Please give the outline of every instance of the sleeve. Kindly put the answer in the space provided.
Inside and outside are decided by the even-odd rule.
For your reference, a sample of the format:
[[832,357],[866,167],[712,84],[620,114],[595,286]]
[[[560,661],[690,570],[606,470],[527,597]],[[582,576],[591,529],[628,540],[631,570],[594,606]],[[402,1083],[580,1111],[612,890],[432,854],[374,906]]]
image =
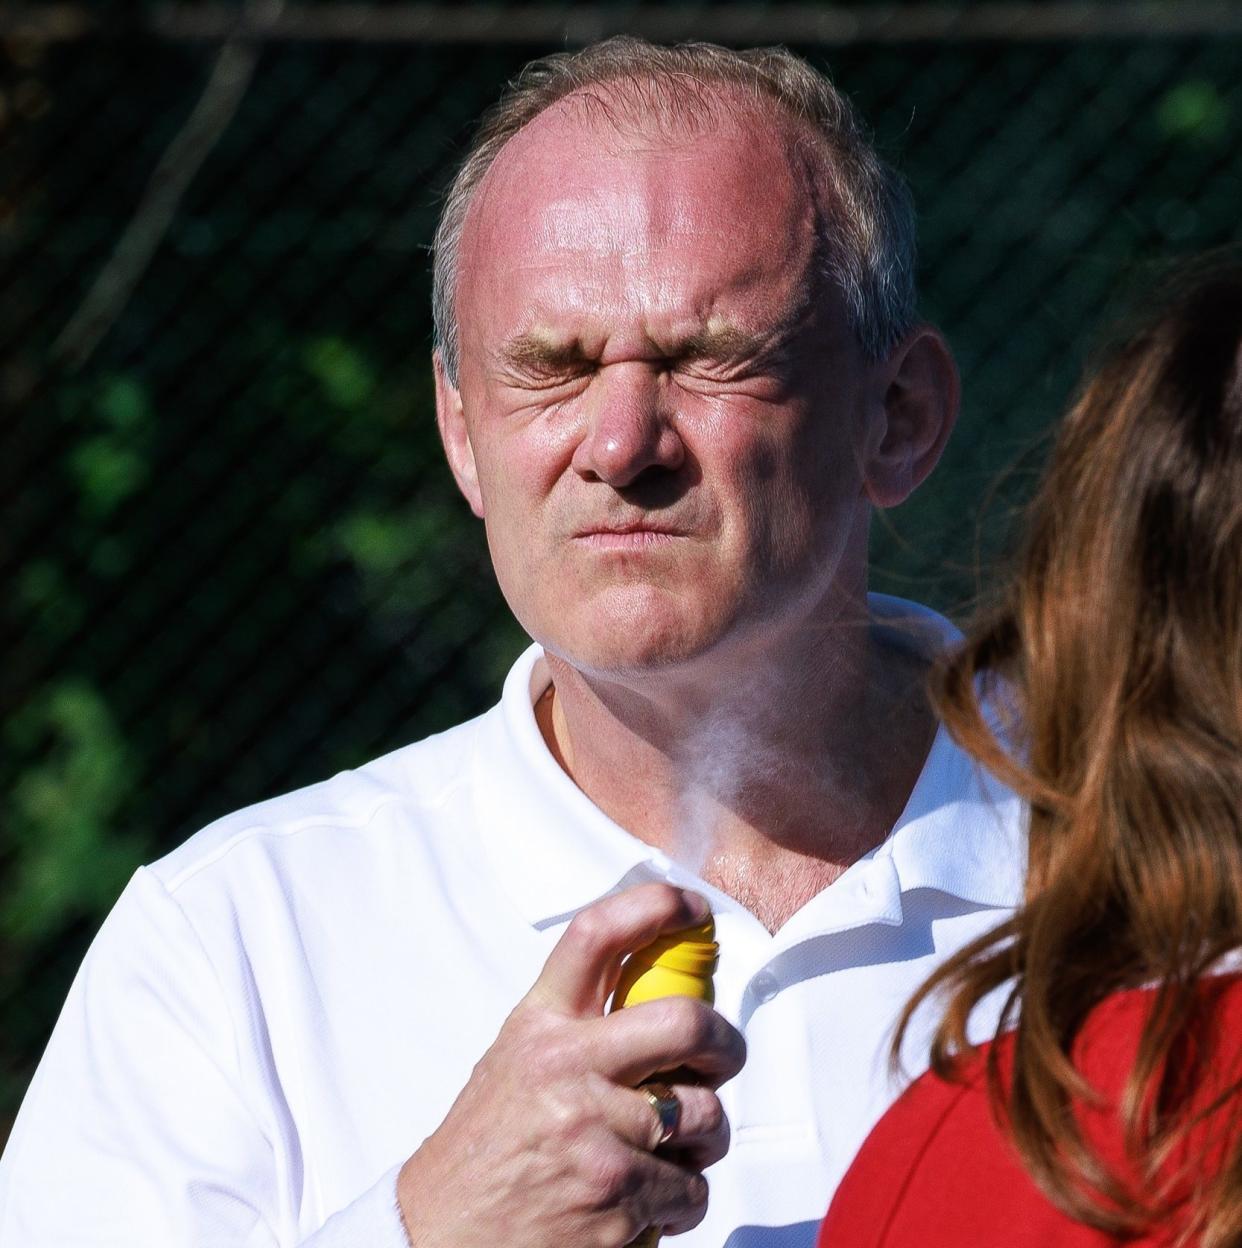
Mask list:
[[362,1248],[409,1248],[395,1200],[395,1169],[313,1232],[298,1226],[293,1170],[274,1145],[273,1132],[245,1096],[239,1033],[222,988],[203,946],[175,900],[151,872],[140,869],[125,890],[84,960],[27,1095],[0,1164],[0,1248]]

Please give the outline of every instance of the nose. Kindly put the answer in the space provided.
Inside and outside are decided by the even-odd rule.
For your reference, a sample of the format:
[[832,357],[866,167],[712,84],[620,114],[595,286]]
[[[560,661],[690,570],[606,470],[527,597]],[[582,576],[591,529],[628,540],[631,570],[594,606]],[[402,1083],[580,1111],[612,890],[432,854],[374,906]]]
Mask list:
[[675,472],[685,460],[685,450],[673,413],[667,409],[659,374],[645,363],[617,363],[598,372],[588,396],[587,425],[573,456],[573,469],[586,481],[601,481],[621,490],[652,469]]

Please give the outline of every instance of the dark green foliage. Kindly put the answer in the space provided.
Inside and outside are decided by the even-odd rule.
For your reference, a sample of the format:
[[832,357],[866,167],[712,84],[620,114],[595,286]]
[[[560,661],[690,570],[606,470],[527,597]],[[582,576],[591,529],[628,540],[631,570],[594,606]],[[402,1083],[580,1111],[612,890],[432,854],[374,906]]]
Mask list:
[[[442,467],[431,408],[427,251],[439,192],[470,122],[534,49],[301,44],[267,46],[239,109],[192,182],[142,279],[82,369],[55,364],[49,353],[136,211],[157,162],[198,101],[216,49],[131,34],[48,46],[10,44],[3,88],[10,135],[1,203],[3,367],[3,683],[0,687],[0,1109],[16,1102],[86,943],[129,873],[218,814],[359,762],[487,707],[522,639],[497,596],[481,533]],[[921,206],[926,311],[947,329],[962,362],[966,399],[962,425],[939,473],[914,501],[876,525],[877,586],[957,609],[976,593],[975,562],[994,556],[1037,463],[1040,438],[1080,370],[1091,330],[1136,265],[1229,240],[1242,202],[1242,115],[1235,39],[1171,43],[855,46],[831,58],[835,76],[872,117],[883,146],[909,174]],[[1012,465],[982,525],[976,521],[988,491]]]

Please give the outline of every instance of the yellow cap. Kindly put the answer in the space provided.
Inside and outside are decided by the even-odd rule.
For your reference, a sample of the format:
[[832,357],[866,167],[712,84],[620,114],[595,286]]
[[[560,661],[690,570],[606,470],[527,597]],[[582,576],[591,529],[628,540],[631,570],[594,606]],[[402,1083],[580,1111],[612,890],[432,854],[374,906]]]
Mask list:
[[694,927],[666,934],[630,956],[623,968],[613,999],[613,1009],[667,996],[686,996],[712,1003],[714,999],[712,976],[718,964],[718,946],[714,939],[714,920],[710,916],[706,921]]

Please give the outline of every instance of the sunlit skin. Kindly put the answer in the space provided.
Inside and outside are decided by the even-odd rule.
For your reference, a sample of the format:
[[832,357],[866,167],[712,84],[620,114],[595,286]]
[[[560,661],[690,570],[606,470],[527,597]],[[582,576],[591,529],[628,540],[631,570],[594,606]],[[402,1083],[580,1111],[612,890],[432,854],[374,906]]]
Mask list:
[[672,851],[694,760],[687,746],[724,715],[748,725],[756,757],[780,757],[780,781],[721,796],[711,854],[722,883],[771,871],[773,899],[753,901],[772,927],[888,830],[916,776],[931,733],[912,662],[877,646],[865,612],[866,546],[871,506],[897,503],[931,470],[951,424],[957,383],[939,336],[920,329],[886,361],[866,362],[848,325],[840,296],[818,274],[817,223],[830,206],[813,140],[795,125],[743,109],[659,127],[589,115],[571,98],[541,114],[508,144],[486,176],[467,217],[457,295],[462,363],[456,388],[438,371],[438,409],[449,460],[471,507],[483,518],[500,585],[520,622],[549,652],[556,704],[541,716],[551,747],[578,784],[608,813],[639,836]]

